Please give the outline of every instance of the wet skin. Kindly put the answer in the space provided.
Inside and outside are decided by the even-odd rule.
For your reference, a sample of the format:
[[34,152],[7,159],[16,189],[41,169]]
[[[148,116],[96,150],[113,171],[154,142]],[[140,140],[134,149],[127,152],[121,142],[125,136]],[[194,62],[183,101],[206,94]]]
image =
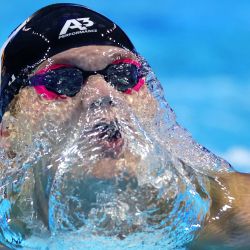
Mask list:
[[[127,105],[132,112],[143,121],[144,120],[154,116],[157,106],[156,102],[148,90],[146,84],[137,92],[133,90],[131,94],[125,94],[117,90],[106,81],[102,75],[92,75],[84,82],[81,90],[76,96],[63,99],[47,100],[37,94],[33,87],[26,87],[19,92],[17,99],[13,101],[11,111],[18,120],[22,121],[13,129],[4,129],[1,144],[10,152],[14,152],[19,149],[15,142],[20,141],[24,144],[28,145],[32,144],[33,136],[42,131],[48,131],[52,128],[48,124],[53,124],[54,133],[50,133],[50,138],[55,149],[59,143],[60,136],[69,133],[72,129],[72,125],[76,124],[81,114],[87,119],[94,120],[96,110],[91,108],[99,105],[104,111],[98,113],[98,119],[109,124],[120,119],[119,115],[119,111],[123,105]],[[137,57],[133,53],[116,47],[104,46],[88,46],[74,49],[63,52],[54,56],[40,65],[32,74],[53,64],[64,64],[71,65],[86,71],[96,71],[104,69],[114,61],[122,59],[131,59],[138,61]],[[94,178],[103,179],[110,179],[117,176],[122,172],[126,171],[131,175],[135,175],[137,162],[140,161],[140,157],[124,147],[120,154],[121,149],[113,143],[108,151],[109,155],[96,162],[88,171]],[[35,169],[36,188],[38,191],[36,196],[40,205],[40,212],[47,225],[48,213],[47,199],[43,191],[43,184]],[[120,159],[126,162],[127,169],[123,169],[124,164]],[[109,147],[110,142],[104,143],[103,147]],[[6,122],[3,122],[3,126],[7,126]],[[129,119],[129,117],[121,117],[124,119]],[[118,101],[121,106],[117,106]],[[60,135],[56,132],[60,130]],[[117,142],[117,144],[122,144],[122,142]],[[150,109],[146,108],[150,105]],[[75,175],[80,174],[76,172]],[[85,170],[83,165],[83,171]]]
[[[106,99],[110,99],[111,105],[106,101],[106,107],[112,111],[100,117],[105,121],[110,122],[117,118],[115,114],[116,110],[122,108],[112,104],[118,100],[127,105],[142,120],[146,118],[149,119],[154,116],[157,106],[156,102],[148,91],[146,84],[142,86],[139,92],[133,91],[128,95],[118,91],[108,83],[107,83],[102,75],[97,74],[89,77],[78,94],[72,98],[60,99],[49,101],[38,95],[35,91],[33,87],[25,88],[21,90],[14,108],[19,117],[24,116],[19,120],[28,121],[28,126],[23,122],[17,134],[30,134],[30,130],[34,134],[46,128],[47,121],[52,121],[54,126],[67,129],[78,114],[86,112],[97,102],[105,102]],[[134,54],[120,48],[108,46],[87,46],[79,48],[72,49],[58,54],[41,64],[33,73],[54,64],[64,64],[71,65],[86,71],[96,71],[104,69],[113,62],[120,59],[125,59],[129,58],[138,61]],[[99,177],[112,178],[119,170],[114,169],[113,159],[104,159],[101,164],[103,168],[100,168],[100,163],[97,163],[97,166],[93,168],[94,176]],[[31,138],[27,136],[27,144]],[[130,155],[128,159],[134,156]],[[150,109],[146,108],[150,105]]]
[[[29,122],[28,126],[24,123],[18,130],[23,135],[29,131],[38,132],[44,129],[48,120],[53,121],[55,126],[68,129],[72,121],[76,119],[78,113],[83,113],[88,111],[92,104],[111,96],[111,102],[108,102],[104,105],[108,105],[117,99],[127,106],[143,121],[147,122],[155,113],[157,109],[157,103],[147,88],[146,83],[138,92],[134,91],[129,95],[119,92],[106,82],[102,75],[91,75],[83,85],[82,89],[75,97],[51,101],[44,100],[44,98],[38,95],[32,87],[26,88],[20,91],[14,112],[21,118],[23,117]],[[214,173],[217,179],[209,178],[210,183],[209,188],[212,199],[209,216],[206,224],[199,236],[197,241],[192,246],[193,249],[198,249],[214,242],[220,244],[220,240],[227,242],[238,227],[245,228],[244,235],[250,234],[250,190],[249,186],[250,182],[250,178],[248,174],[230,173]],[[84,47],[71,49],[58,54],[41,64],[36,71],[47,67],[52,64],[68,64],[89,71],[97,71],[103,69],[114,61],[120,59],[128,58],[138,60],[133,53],[119,48],[108,46],[86,46]],[[92,170],[92,175],[97,178],[109,179],[117,175],[122,170],[117,167],[116,163],[120,153],[115,157],[107,157],[96,163]],[[125,152],[125,158],[132,163],[128,165],[133,167],[127,170],[133,176],[136,172],[136,162],[141,160],[130,152]],[[12,147],[11,131],[4,130],[2,134],[1,146],[6,147]],[[233,198],[229,208],[219,215],[219,217],[213,220],[219,213],[219,211],[228,201],[229,196]],[[111,121],[118,117],[114,116],[114,112],[110,112],[107,117],[102,118]],[[23,137],[23,141],[28,141],[32,139],[28,135]],[[40,196],[40,204],[45,203],[45,197]],[[45,206],[42,213],[47,217],[47,206]],[[111,105],[108,108],[112,110],[118,108]],[[237,242],[238,238],[232,240]]]

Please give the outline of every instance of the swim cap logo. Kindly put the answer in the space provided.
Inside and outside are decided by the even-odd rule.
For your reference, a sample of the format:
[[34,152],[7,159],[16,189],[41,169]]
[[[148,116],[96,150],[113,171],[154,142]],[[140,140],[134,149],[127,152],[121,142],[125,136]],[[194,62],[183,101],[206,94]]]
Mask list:
[[[90,30],[89,31],[87,27],[90,27],[94,25],[94,22],[90,20],[89,16],[84,18],[80,18],[67,20],[62,29],[59,35],[59,39],[74,35],[85,33],[96,32],[98,31],[96,29]],[[69,30],[79,30],[74,32],[68,33]]]

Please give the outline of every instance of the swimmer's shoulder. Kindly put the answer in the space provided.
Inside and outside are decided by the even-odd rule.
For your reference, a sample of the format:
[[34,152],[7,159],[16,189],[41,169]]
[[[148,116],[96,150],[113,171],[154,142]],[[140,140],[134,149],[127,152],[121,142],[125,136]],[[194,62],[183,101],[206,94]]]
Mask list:
[[196,241],[193,242],[189,249],[191,250],[198,249],[227,249],[242,250],[249,249],[250,243],[250,174],[246,174],[234,172],[221,174],[216,178],[210,180],[210,193],[212,201],[210,212],[206,224],[199,234]]

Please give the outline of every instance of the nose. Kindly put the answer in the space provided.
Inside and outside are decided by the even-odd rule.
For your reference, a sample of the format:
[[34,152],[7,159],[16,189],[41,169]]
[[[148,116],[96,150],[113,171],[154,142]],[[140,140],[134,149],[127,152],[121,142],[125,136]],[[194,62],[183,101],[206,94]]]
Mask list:
[[119,96],[120,94],[119,92],[112,87],[109,83],[105,81],[104,77],[102,75],[98,74],[99,75],[93,75],[89,76],[81,90],[81,94],[82,102],[89,107],[92,108],[103,106],[113,106],[114,104],[113,99]]
[[116,105],[114,103],[114,102],[110,96],[105,96],[100,98],[96,100],[95,100],[90,104],[90,108],[93,109],[100,107],[108,107]]

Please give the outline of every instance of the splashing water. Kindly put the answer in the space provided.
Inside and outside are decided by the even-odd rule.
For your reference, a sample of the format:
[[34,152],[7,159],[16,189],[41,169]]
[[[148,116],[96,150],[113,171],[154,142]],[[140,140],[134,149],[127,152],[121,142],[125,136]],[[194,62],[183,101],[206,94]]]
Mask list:
[[[32,106],[32,98],[37,98],[33,90],[29,88],[21,89],[22,98],[16,99],[14,111],[5,114],[2,124],[14,133],[12,140],[1,138],[0,161],[1,178],[0,183],[1,198],[0,205],[0,242],[13,249],[20,247],[27,249],[81,249],[85,248],[100,249],[182,249],[193,240],[206,221],[211,203],[208,180],[215,171],[230,171],[230,166],[224,161],[206,150],[194,141],[188,133],[176,123],[175,115],[164,98],[162,87],[144,59],[140,56],[148,88],[157,102],[156,109],[150,117],[144,111],[154,107],[149,106],[138,106],[137,112],[124,102],[124,99],[110,95],[99,99],[82,112],[81,102],[68,100],[68,106],[59,113],[51,113],[43,119],[41,112],[39,126],[34,126],[28,111],[21,110],[23,100],[28,97]],[[61,109],[60,103],[55,102],[53,107],[57,105]],[[47,102],[41,98],[40,102]]]

